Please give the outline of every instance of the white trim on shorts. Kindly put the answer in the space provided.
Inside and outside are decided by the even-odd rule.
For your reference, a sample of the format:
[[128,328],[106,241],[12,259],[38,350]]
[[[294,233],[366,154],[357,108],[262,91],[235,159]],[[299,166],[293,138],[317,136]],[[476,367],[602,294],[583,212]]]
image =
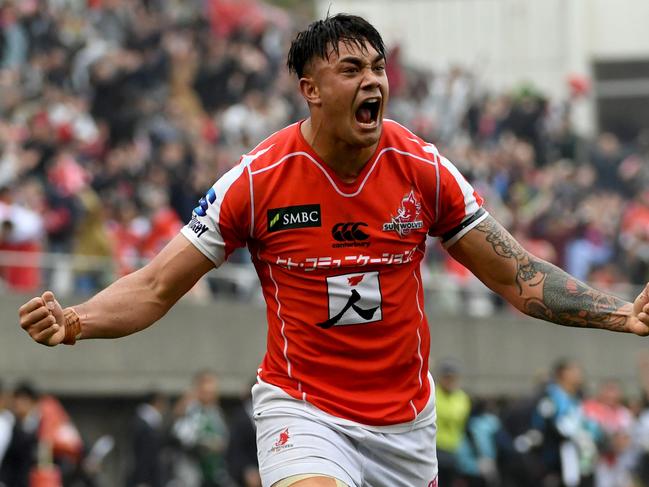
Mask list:
[[317,474],[336,478],[352,487],[425,487],[432,485],[437,473],[434,387],[431,380],[431,400],[413,422],[387,426],[368,426],[327,414],[306,401],[295,399],[277,387],[260,380],[253,388],[253,415],[256,425],[259,466],[263,486],[268,487],[286,478],[302,474]]
[[279,387],[268,383],[257,377],[258,386],[253,407],[255,414],[262,413],[268,409],[283,408],[294,414],[310,417],[314,417],[326,423],[331,423],[342,426],[359,427],[375,432],[386,433],[401,433],[428,426],[436,421],[435,406],[435,386],[432,376],[429,372],[428,377],[430,388],[430,394],[427,404],[419,413],[413,421],[384,426],[368,425],[332,415],[323,411],[307,401],[295,399]]

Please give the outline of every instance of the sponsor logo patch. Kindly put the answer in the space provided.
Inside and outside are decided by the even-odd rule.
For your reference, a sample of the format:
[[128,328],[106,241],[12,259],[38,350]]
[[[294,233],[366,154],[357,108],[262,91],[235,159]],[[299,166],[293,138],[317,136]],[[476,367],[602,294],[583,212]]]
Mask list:
[[327,320],[316,324],[318,327],[326,329],[333,326],[359,324],[365,324],[382,320],[382,299],[379,280],[379,272],[371,272],[348,274],[336,276],[331,276],[326,278],[328,292],[329,310],[329,316]]
[[390,222],[384,223],[382,228],[383,232],[394,231],[403,238],[414,230],[423,229],[423,222],[419,217],[421,210],[421,204],[413,190],[412,190],[402,198],[400,207],[397,210],[396,216],[392,216]]
[[199,200],[199,205],[193,210],[195,214],[202,217],[206,216],[209,205],[213,204],[216,200],[216,194],[214,188],[210,188],[204,197]]
[[368,240],[369,239],[369,235],[363,231],[363,227],[369,226],[364,222],[345,222],[341,223],[336,223],[332,228],[331,232],[332,236],[338,243],[331,244],[333,248],[362,247],[369,247],[370,243]]
[[197,236],[199,238],[207,231],[209,230],[208,226],[200,222],[196,217],[197,216],[193,216],[189,223],[188,222],[187,227],[191,229]]
[[267,226],[268,232],[272,232],[291,229],[313,227],[322,227],[320,204],[314,204],[312,205],[301,205],[270,209],[267,212]]

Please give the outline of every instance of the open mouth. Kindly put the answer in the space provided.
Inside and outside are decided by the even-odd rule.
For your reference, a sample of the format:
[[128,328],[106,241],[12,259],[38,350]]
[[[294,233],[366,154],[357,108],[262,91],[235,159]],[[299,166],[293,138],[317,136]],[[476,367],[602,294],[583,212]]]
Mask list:
[[362,125],[374,126],[378,119],[380,108],[381,103],[379,98],[372,98],[366,100],[360,105],[356,111],[355,116],[357,122]]

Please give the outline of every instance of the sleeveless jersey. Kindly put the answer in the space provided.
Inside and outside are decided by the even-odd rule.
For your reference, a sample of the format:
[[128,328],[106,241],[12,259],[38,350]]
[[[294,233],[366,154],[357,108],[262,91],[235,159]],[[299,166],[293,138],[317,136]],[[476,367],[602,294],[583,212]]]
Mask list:
[[428,379],[429,331],[424,309],[420,263],[424,254],[426,236],[453,236],[445,241],[448,246],[485,218],[481,199],[455,167],[432,146],[392,120],[385,120],[377,149],[353,184],[344,182],[319,158],[301,134],[299,122],[268,137],[212,186],[181,233],[218,266],[237,247],[247,245],[260,280],[267,308],[268,333],[266,354],[259,369],[260,378],[332,415],[367,425],[391,425],[412,421],[427,403],[431,390]]

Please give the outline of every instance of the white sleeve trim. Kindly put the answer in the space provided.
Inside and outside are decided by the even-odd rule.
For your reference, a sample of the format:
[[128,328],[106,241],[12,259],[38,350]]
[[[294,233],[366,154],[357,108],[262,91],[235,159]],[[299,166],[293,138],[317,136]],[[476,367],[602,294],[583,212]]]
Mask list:
[[186,238],[202,253],[215,264],[215,267],[219,267],[225,260],[225,243],[218,245],[208,245],[200,240],[196,235],[189,227],[186,226],[182,228],[180,233]]

